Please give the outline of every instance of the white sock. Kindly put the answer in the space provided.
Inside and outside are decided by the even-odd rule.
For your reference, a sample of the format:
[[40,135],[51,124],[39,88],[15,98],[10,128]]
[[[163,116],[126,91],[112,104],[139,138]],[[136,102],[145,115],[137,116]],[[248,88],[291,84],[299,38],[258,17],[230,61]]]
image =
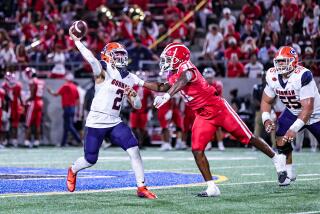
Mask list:
[[215,185],[214,180],[211,180],[206,182],[208,186],[208,188],[215,188],[216,187],[216,183]]
[[292,169],[293,171],[293,165],[291,164],[286,164],[287,176],[290,178],[292,178],[293,173]]
[[81,170],[92,166],[94,164],[90,164],[90,163],[86,161],[84,157],[81,157],[77,159],[73,164],[71,168],[74,174],[75,173],[76,173]]
[[143,165],[139,150],[138,146],[136,146],[131,148],[130,148],[126,150],[130,158],[132,167],[133,170],[136,178],[137,186],[140,187],[145,186],[145,182],[144,171]]

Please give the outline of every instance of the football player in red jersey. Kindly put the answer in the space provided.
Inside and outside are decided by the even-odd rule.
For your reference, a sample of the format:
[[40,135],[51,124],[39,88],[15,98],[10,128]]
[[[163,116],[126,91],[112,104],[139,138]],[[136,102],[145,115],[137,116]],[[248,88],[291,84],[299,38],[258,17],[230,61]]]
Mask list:
[[[146,130],[146,126],[148,121],[148,112],[150,108],[149,103],[153,98],[153,94],[152,93],[149,89],[139,86],[135,85],[137,86],[133,86],[133,88],[137,93],[141,100],[142,106],[140,109],[135,109],[133,108],[130,114],[130,122],[132,130],[135,134],[136,135],[139,142],[139,147],[142,147],[143,142],[145,138],[146,138],[148,134]],[[138,75],[141,79],[145,79],[145,73],[139,73],[137,71],[136,75]]]
[[23,104],[21,97],[22,84],[18,81],[14,73],[8,72],[5,75],[5,80],[2,85],[2,87],[5,91],[5,94],[9,97],[10,101],[10,108],[11,112],[10,119],[11,140],[11,144],[16,147],[18,145],[17,136],[17,132],[21,114],[22,112],[22,102]]
[[30,96],[26,101],[26,103],[28,106],[26,116],[26,124],[25,141],[24,145],[30,147],[32,146],[30,142],[31,140],[31,131],[32,126],[35,126],[35,140],[33,144],[34,147],[38,147],[40,145],[41,129],[42,110],[43,108],[43,101],[42,99],[43,97],[45,82],[37,78],[36,70],[33,68],[28,67],[25,69],[25,73],[27,77],[29,82]]
[[[223,84],[220,80],[216,80],[214,79],[215,75],[215,71],[212,68],[208,67],[210,68],[205,68],[202,75],[210,85],[214,86],[216,90],[218,96],[222,96],[223,88]],[[218,148],[220,151],[224,151],[225,150],[223,142],[224,134],[221,127],[218,127],[214,137],[218,142]],[[212,146],[211,143],[208,143],[206,150],[210,150]]]
[[[2,116],[3,110],[5,110],[6,105],[5,92],[3,88],[0,88],[0,119],[2,120]],[[3,148],[4,148],[3,142],[4,142],[2,130],[2,121],[0,123],[0,149]]]
[[167,83],[159,83],[139,81],[139,85],[141,85],[155,91],[161,91],[166,92],[164,95],[155,97],[154,106],[158,108],[168,102],[172,96],[178,92],[182,95],[187,105],[195,112],[196,116],[192,129],[192,151],[198,167],[208,186],[206,190],[197,195],[201,197],[216,196],[220,195],[220,191],[212,179],[209,164],[204,152],[206,146],[211,139],[217,128],[221,127],[229,132],[244,144],[251,144],[260,150],[273,160],[275,166],[278,173],[278,179],[280,183],[284,182],[287,176],[285,165],[285,156],[276,154],[266,143],[260,140],[252,134],[245,124],[222,97],[212,95],[217,94],[216,89],[207,82],[195,66],[190,62],[190,51],[186,46],[180,43],[171,43],[165,48],[160,57],[160,68],[162,72],[167,72]]

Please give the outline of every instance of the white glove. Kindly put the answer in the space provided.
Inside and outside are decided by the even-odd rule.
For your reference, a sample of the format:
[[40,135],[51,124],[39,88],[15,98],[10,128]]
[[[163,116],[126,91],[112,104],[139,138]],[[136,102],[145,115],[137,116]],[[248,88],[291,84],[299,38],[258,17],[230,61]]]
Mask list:
[[171,110],[169,110],[165,115],[165,119],[169,121],[170,120],[171,120],[173,115],[173,111]]
[[153,105],[157,108],[159,108],[163,105],[170,100],[171,97],[170,94],[166,93],[162,96],[157,96],[155,97]]

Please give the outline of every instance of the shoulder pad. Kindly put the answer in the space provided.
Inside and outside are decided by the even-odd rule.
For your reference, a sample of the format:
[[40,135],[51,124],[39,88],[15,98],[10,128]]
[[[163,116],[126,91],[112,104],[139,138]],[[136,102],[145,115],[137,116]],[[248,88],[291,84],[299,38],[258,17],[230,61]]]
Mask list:
[[301,87],[302,87],[309,84],[313,79],[313,76],[311,71],[307,70],[305,71],[304,71],[301,77]]
[[103,69],[103,70],[107,71],[108,69],[107,70],[108,65],[106,61],[102,60],[98,61],[100,62],[101,66]]

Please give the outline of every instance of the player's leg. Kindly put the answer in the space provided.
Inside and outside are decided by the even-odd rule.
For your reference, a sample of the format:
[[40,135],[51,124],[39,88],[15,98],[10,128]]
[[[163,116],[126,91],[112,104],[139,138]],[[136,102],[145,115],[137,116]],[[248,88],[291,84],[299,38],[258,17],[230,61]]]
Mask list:
[[157,198],[157,196],[146,188],[143,164],[139,149],[137,140],[128,126],[122,122],[121,123],[112,128],[112,130],[110,134],[110,137],[111,143],[119,146],[128,153],[135,176],[137,185],[138,188],[137,193],[139,197],[143,197],[151,199]]
[[218,144],[218,148],[220,151],[224,151],[225,149],[223,141],[223,132],[221,127],[219,127],[216,132],[216,137]]
[[205,197],[212,196],[216,196],[220,195],[220,191],[218,187],[217,187],[212,179],[212,175],[210,169],[209,163],[207,159],[204,151],[205,151],[206,146],[211,139],[216,130],[216,127],[210,123],[210,121],[200,118],[202,117],[197,116],[194,122],[192,129],[192,152],[194,156],[197,165],[204,179],[207,183],[208,186],[206,190],[198,194],[198,196]]
[[17,135],[18,133],[18,128],[20,120],[20,115],[19,111],[17,107],[10,109],[12,110],[11,115],[11,125],[10,129],[11,133],[11,144],[15,147],[19,146],[18,145]]
[[92,166],[97,162],[98,158],[99,150],[104,138],[104,137],[108,131],[108,128],[94,128],[86,127],[85,133],[84,152],[84,157],[81,157],[76,160],[68,170],[67,183],[67,187],[70,192],[74,192],[76,185],[76,176],[79,171]]
[[171,139],[170,133],[168,127],[169,126],[168,122],[166,118],[167,113],[168,115],[169,109],[166,108],[166,106],[163,106],[158,109],[158,118],[160,125],[160,126],[162,129],[162,144],[160,150],[165,151],[173,150],[170,142],[170,137]]
[[[276,132],[276,142],[279,155],[280,154],[284,154],[286,157],[286,167],[288,175],[288,178],[292,181],[296,180],[296,176],[294,172],[293,162],[292,155],[293,148],[291,144],[292,143],[286,143],[283,141],[283,137],[289,129],[292,124],[294,123],[297,118],[297,116],[293,115],[287,108],[280,116],[278,119],[278,124]],[[288,185],[286,182],[284,185]]]
[[[312,140],[314,141],[318,141],[316,142],[320,143],[320,122],[319,122],[306,126],[306,127],[311,133],[316,140]],[[315,144],[317,143],[312,143]]]
[[278,174],[278,180],[280,184],[286,182],[287,174],[285,166],[285,155],[277,155],[268,144],[259,138],[253,135],[246,125],[232,108],[225,100],[223,105],[226,107],[223,112],[223,116],[219,120],[219,125],[239,140],[242,144],[250,144],[255,147],[266,155],[271,158],[275,166],[276,170]]
[[186,142],[182,140],[183,126],[183,122],[181,114],[179,110],[177,108],[173,110],[173,114],[172,118],[174,123],[175,123],[176,127],[176,142],[175,149],[180,150],[182,150],[187,149]]
[[35,125],[35,137],[34,146],[37,147],[40,145],[41,133],[41,127],[42,113],[43,105],[42,101],[38,101],[37,106],[35,113],[35,117],[34,121]]
[[35,104],[33,100],[28,106],[26,114],[25,131],[25,137],[24,146],[27,147],[31,147],[31,127],[34,116],[34,112]]

